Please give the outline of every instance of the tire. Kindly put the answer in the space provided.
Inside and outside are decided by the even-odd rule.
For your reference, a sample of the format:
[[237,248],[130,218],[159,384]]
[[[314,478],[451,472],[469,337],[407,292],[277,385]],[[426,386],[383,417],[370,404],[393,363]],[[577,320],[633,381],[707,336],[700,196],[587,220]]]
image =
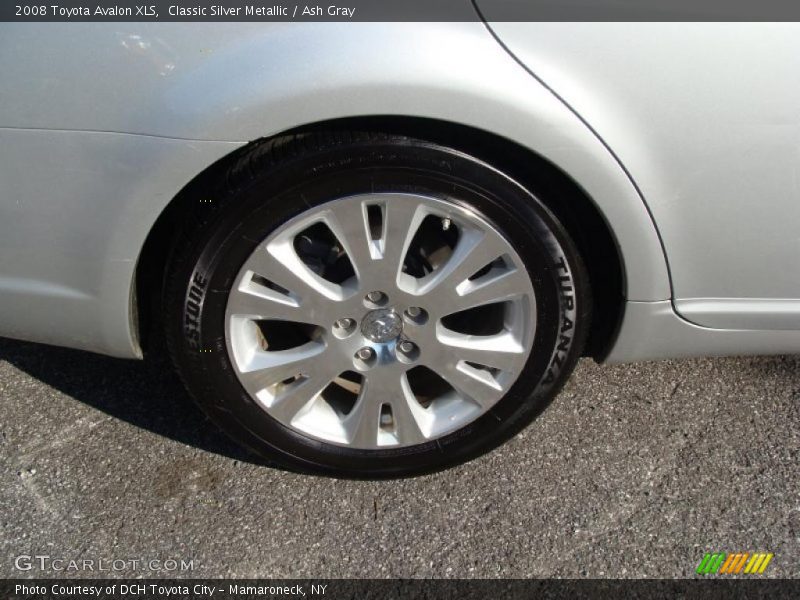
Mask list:
[[[164,306],[166,337],[172,359],[189,392],[213,421],[240,443],[279,466],[303,472],[361,478],[410,476],[450,467],[490,451],[527,426],[557,394],[582,352],[590,317],[590,292],[585,268],[567,231],[533,193],[481,160],[444,146],[419,139],[369,132],[331,131],[286,136],[258,143],[244,153],[189,215],[168,260]],[[475,248],[506,248],[501,256],[455,287],[444,286],[445,274],[467,268],[454,259],[472,238]],[[485,281],[494,286],[506,276],[509,300],[446,316]],[[267,385],[269,370],[258,370],[281,351],[303,353],[297,368],[309,370]],[[365,248],[360,241],[339,240],[357,221],[389,267],[381,269],[350,248]],[[394,213],[413,210],[419,228],[413,236],[406,232],[407,254],[399,252],[401,268],[392,261],[402,228],[392,229]],[[311,322],[270,319],[290,305],[302,309]],[[353,362],[316,398],[311,391],[348,360]],[[362,294],[371,289],[369,277],[389,287],[372,303]],[[264,309],[249,307],[252,294],[271,299]],[[423,291],[436,280],[439,292],[425,305]],[[426,306],[416,322],[411,298]],[[501,367],[460,359],[461,355],[499,363]],[[427,359],[442,367],[439,371],[424,366]],[[278,249],[292,259],[276,261]],[[279,273],[279,281],[256,270]]]

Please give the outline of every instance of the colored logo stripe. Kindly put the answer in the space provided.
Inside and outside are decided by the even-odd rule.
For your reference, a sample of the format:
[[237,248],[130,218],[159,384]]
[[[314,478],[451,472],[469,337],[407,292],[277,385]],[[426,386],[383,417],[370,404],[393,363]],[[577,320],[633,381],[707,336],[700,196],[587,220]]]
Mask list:
[[764,572],[767,566],[774,556],[772,553],[760,553],[752,555],[753,556],[746,566],[744,571],[745,573],[760,574]]
[[761,574],[764,572],[775,554],[769,553],[734,553],[730,554],[722,553],[706,553],[696,570],[696,574],[738,574],[742,572],[746,574]]
[[698,567],[696,572],[699,574],[703,574],[716,573],[726,556],[726,553],[706,553],[706,554]]
[[729,558],[721,568],[720,573],[739,573],[749,556],[749,553],[739,553],[730,555]]

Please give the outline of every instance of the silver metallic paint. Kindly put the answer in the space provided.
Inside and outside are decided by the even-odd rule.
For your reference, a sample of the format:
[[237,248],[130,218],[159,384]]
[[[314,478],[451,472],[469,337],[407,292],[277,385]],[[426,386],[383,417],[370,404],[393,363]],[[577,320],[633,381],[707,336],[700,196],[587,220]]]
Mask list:
[[240,145],[220,142],[193,142],[125,134],[0,129],[0,314],[0,335],[96,351],[119,357],[141,357],[133,322],[132,298],[135,267],[141,247],[158,214],[189,180],[204,168]]
[[676,314],[670,301],[657,302],[627,302],[625,309],[625,316],[615,344],[604,362],[613,363],[680,357],[727,356],[765,354],[791,354],[800,352],[800,330],[781,330],[712,329],[693,324]]
[[[307,123],[347,116],[390,114],[446,119],[495,132],[541,153],[581,183],[611,223],[625,259],[628,298],[643,300],[669,299],[668,276],[654,227],[633,186],[603,146],[576,117],[502,50],[482,24],[253,24],[119,23],[113,24],[0,24],[0,78],[16,85],[0,87],[0,153],[0,178],[4,183],[2,212],[17,202],[33,207],[31,212],[18,211],[18,220],[0,219],[0,236],[7,250],[22,256],[30,249],[23,233],[53,221],[45,207],[59,207],[58,222],[61,230],[82,232],[85,236],[41,236],[37,241],[41,254],[68,257],[57,272],[42,260],[7,266],[1,274],[16,277],[21,269],[32,291],[24,295],[0,284],[0,333],[124,356],[139,355],[127,315],[135,264],[147,232],[168,202],[196,173],[239,144]],[[62,322],[54,315],[59,304],[34,291],[55,281],[89,297],[69,303],[72,318]],[[33,165],[49,183],[43,189],[29,183]],[[43,162],[50,140],[59,148],[58,162]],[[100,130],[155,137],[85,133],[77,130]],[[223,140],[234,144],[203,144],[198,140]]]
[[668,255],[677,310],[690,321],[713,328],[774,329],[800,329],[800,270],[793,264],[800,251],[800,110],[800,46],[797,23],[491,23],[491,27],[512,52],[586,120],[632,174],[654,216]]
[[[505,136],[552,161],[584,188],[610,224],[623,257],[627,299],[643,304],[672,298],[665,258],[653,223],[632,181],[589,127],[501,48],[482,24],[313,24],[85,23],[5,24],[0,24],[0,202],[0,335],[75,347],[125,357],[141,356],[131,316],[135,265],[148,231],[166,205],[197,173],[246,142],[304,124],[342,117],[385,114],[450,120]],[[654,42],[630,27],[536,24],[495,27],[536,72],[574,107],[617,153],[642,189],[664,234],[678,288],[687,299],[785,299],[787,318],[749,319],[748,325],[768,329],[793,325],[799,294],[793,261],[797,253],[796,184],[797,71],[789,30],[765,30],[769,37],[737,29],[658,30]],[[774,349],[767,343],[774,332],[752,337],[705,329],[705,353],[800,351],[790,336],[777,336]],[[646,333],[637,303],[629,306],[614,357],[638,358],[692,354],[696,349],[649,340],[632,352],[627,336]],[[742,47],[767,45],[779,72],[760,72],[760,54],[733,48],[741,31]],[[781,98],[764,98],[753,85],[738,100],[748,76],[760,89],[782,76]],[[751,209],[754,197],[784,211],[782,222]],[[718,64],[708,44],[734,50],[737,64]],[[684,319],[666,317],[657,320],[677,338],[685,334]],[[715,326],[724,323],[713,305],[698,317]],[[674,80],[691,83],[692,98],[684,98],[674,88]],[[772,237],[756,246],[758,229]],[[680,64],[697,65],[690,75],[680,71]],[[661,95],[677,102],[665,112]],[[720,211],[720,197],[734,210]],[[711,122],[721,114],[725,128]]]

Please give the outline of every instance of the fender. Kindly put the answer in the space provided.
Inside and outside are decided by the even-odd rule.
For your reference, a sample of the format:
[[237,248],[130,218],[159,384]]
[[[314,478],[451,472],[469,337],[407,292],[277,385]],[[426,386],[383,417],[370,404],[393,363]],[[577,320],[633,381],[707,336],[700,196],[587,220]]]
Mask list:
[[[67,286],[75,291],[71,307],[81,331],[55,333],[48,322],[37,328],[35,318],[25,319],[25,337],[127,357],[139,356],[133,319],[122,319],[123,308],[130,316],[135,264],[148,233],[168,202],[203,168],[246,142],[323,120],[372,115],[398,115],[447,120],[495,133],[534,151],[559,167],[582,186],[609,223],[622,254],[627,299],[647,303],[671,298],[666,262],[652,221],[633,184],[610,153],[583,122],[504,51],[481,23],[355,23],[213,24],[213,34],[203,24],[157,23],[118,23],[114,31],[87,24],[49,25],[43,57],[24,58],[17,37],[31,32],[9,27],[0,37],[0,73],[11,77],[17,68],[33,69],[31,80],[47,76],[55,93],[43,95],[33,86],[0,90],[0,105],[5,104],[0,127],[60,131],[82,150],[77,158],[65,151],[61,163],[42,165],[67,178],[76,166],[103,173],[100,181],[90,185],[91,193],[62,214],[62,230],[88,231],[87,220],[95,224],[88,236],[102,236],[101,255],[88,253],[89,241],[64,235],[49,241],[47,251],[65,257],[61,270],[27,268],[28,296],[36,295],[36,286]],[[11,323],[25,311],[25,293],[9,306],[0,270],[0,323]],[[0,167],[3,180],[17,180],[19,193],[25,196],[24,173]],[[155,176],[137,167],[144,145],[159,156],[145,161]],[[36,312],[55,309],[56,302],[38,300]],[[124,228],[124,232],[91,233],[98,227]],[[102,223],[93,215],[99,204],[104,210]],[[71,194],[81,194],[77,184],[69,184]],[[120,144],[109,156],[109,144]],[[0,237],[11,224],[0,225]],[[96,143],[79,143],[90,136]],[[10,333],[0,324],[0,335]],[[71,261],[79,247],[81,257]],[[96,144],[98,135],[109,136]]]
[[667,266],[654,224],[632,182],[600,140],[559,99],[526,72],[497,43],[481,23],[383,24],[351,23],[276,26],[267,33],[239,37],[173,83],[148,114],[164,114],[163,107],[183,107],[164,118],[159,127],[160,135],[243,142],[323,120],[372,115],[400,115],[447,120],[489,131],[516,142],[550,160],[583,186],[610,224],[623,255],[627,299],[639,301],[665,300],[671,298]]

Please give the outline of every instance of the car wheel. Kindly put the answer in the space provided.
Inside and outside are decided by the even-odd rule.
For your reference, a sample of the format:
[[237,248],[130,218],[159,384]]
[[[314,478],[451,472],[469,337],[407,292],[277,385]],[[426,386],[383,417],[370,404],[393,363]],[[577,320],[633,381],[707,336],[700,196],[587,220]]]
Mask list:
[[212,419],[237,440],[268,459],[293,469],[351,477],[405,476],[444,468],[477,456],[501,444],[533,420],[559,390],[581,353],[589,318],[588,282],[583,264],[567,232],[539,199],[505,174],[478,159],[442,145],[401,136],[374,133],[314,132],[260,142],[241,156],[191,214],[169,261],[165,299],[166,329],[170,353],[188,390]]

